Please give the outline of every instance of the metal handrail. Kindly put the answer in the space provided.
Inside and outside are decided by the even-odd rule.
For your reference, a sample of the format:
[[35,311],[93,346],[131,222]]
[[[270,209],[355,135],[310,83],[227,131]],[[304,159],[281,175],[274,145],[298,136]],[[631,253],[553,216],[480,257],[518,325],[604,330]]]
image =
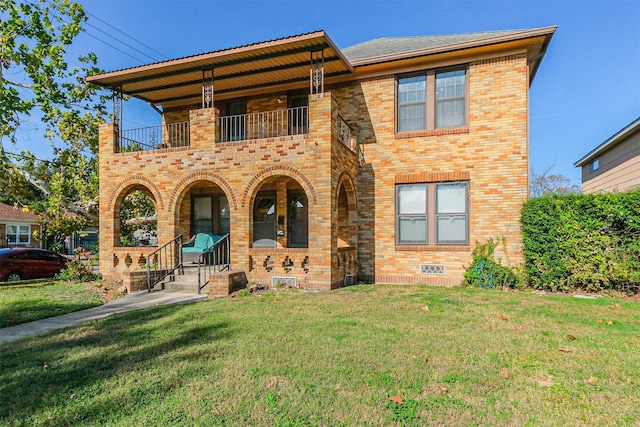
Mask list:
[[[182,235],[179,235],[170,241],[149,254],[146,258],[147,270],[147,284],[148,292],[151,292],[152,288],[168,276],[175,274],[176,270],[180,274],[184,274],[182,252]],[[163,283],[162,289],[165,288]]]
[[200,294],[203,288],[209,284],[210,274],[227,270],[230,270],[230,235],[228,233],[212,245],[203,250],[198,257],[198,294]]

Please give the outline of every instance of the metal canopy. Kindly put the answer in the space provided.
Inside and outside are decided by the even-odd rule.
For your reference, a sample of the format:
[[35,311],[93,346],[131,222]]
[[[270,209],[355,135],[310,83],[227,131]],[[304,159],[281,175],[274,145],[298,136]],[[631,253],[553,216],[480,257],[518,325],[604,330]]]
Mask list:
[[203,72],[213,72],[213,90],[216,95],[238,93],[246,91],[286,85],[309,81],[310,75],[312,53],[321,51],[324,58],[324,76],[331,77],[353,73],[353,67],[331,40],[323,31],[309,33],[176,59],[137,67],[119,70],[89,77],[87,81],[146,101],[155,105],[177,105],[201,102],[203,87]]

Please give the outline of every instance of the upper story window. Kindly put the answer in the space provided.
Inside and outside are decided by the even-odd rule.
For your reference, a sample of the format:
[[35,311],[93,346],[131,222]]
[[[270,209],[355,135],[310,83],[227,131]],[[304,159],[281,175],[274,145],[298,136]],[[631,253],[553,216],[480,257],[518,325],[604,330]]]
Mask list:
[[7,243],[10,245],[30,245],[30,225],[17,225],[7,224],[6,229]]
[[597,158],[590,162],[589,167],[589,172],[593,172],[599,169],[599,159]]
[[420,74],[398,78],[397,85],[397,132],[404,132],[464,126],[467,124],[467,72],[464,68],[444,71],[435,71],[431,70]]

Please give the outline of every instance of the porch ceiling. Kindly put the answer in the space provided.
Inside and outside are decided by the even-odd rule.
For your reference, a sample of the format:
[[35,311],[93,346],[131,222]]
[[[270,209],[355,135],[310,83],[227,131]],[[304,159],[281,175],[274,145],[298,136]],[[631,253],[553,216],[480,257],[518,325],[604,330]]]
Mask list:
[[142,66],[115,71],[89,77],[87,81],[146,101],[156,105],[174,105],[200,102],[202,94],[203,71],[214,70],[213,85],[215,95],[281,86],[309,81],[311,57],[311,52],[324,50],[325,78],[353,73],[353,67],[323,30],[299,35],[191,56]]

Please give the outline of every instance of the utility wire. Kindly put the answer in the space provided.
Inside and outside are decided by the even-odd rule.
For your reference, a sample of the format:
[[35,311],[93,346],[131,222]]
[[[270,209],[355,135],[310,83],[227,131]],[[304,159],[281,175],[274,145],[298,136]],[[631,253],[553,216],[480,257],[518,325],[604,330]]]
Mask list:
[[[131,39],[150,50],[157,54],[166,59],[170,59],[167,56],[140,41],[133,37],[122,31],[105,21],[93,14],[85,10],[86,14],[105,24],[106,25],[122,34]],[[145,56],[150,56],[145,54]]]
[[146,62],[142,60],[118,48],[86,31],[84,31],[87,35],[110,47],[126,55],[143,64]]
[[79,169],[83,169],[83,167],[76,165],[66,164],[61,162],[43,159],[35,158],[37,157],[25,156],[20,154],[4,151],[4,154],[15,158],[19,158],[25,160],[33,160],[41,162],[55,166],[62,166],[66,167]]
[[85,25],[89,26],[115,40],[120,43],[141,54],[149,58],[153,61],[159,62],[158,61],[158,59],[149,55],[145,53],[117,38],[111,35],[97,27],[96,27],[88,22],[86,22]]

